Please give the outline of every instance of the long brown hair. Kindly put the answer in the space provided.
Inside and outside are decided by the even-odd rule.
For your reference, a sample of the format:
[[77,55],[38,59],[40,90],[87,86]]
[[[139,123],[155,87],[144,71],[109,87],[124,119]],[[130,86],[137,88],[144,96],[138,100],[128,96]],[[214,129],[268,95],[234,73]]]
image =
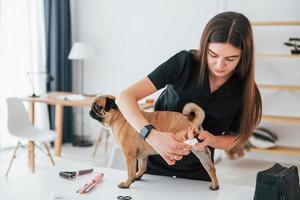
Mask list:
[[257,126],[261,119],[262,108],[261,97],[257,86],[254,79],[254,49],[252,29],[249,20],[242,14],[234,12],[223,12],[213,17],[207,24],[203,31],[200,43],[200,47],[197,56],[200,67],[200,83],[203,83],[208,66],[207,61],[208,44],[211,42],[216,43],[228,43],[242,50],[241,58],[236,68],[235,73],[243,83],[242,110],[239,130],[240,136],[232,149],[228,152],[231,157],[236,153],[240,156],[244,155],[242,148],[251,136],[255,127]]

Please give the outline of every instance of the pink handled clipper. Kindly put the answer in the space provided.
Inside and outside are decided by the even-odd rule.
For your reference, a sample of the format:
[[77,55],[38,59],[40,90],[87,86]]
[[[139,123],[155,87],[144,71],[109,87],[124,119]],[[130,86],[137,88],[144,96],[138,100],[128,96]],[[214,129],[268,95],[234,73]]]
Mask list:
[[92,167],[91,169],[82,170],[76,171],[76,176],[87,174],[92,172],[93,171]]

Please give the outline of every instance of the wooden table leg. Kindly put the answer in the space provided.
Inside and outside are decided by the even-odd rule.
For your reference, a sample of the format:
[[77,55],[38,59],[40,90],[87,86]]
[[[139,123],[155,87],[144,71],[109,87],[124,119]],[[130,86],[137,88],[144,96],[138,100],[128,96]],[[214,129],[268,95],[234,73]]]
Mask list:
[[33,102],[29,102],[28,105],[28,112],[29,118],[33,125],[34,125],[35,121],[35,103]]
[[[34,125],[35,119],[35,103],[33,102],[29,102],[28,105],[28,112],[29,118],[32,124]],[[28,142],[27,147],[27,154],[28,160],[27,158],[28,164],[28,165],[32,170],[32,150],[34,147],[33,148],[33,144],[32,142]]]
[[33,141],[28,141],[28,162],[30,169],[31,167],[32,173],[35,173],[35,145]]
[[62,105],[56,104],[55,109],[55,129],[57,133],[57,137],[55,141],[55,155],[59,157],[61,156],[62,137],[63,135],[63,109],[64,107]]

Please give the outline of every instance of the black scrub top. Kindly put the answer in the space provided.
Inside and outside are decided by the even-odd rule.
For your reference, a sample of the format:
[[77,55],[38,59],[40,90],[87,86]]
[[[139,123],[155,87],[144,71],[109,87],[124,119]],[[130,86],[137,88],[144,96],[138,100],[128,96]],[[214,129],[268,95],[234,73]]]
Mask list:
[[[188,51],[181,51],[159,66],[147,76],[155,86],[157,90],[166,87],[157,100],[155,106],[155,111],[174,111],[181,112],[185,104],[189,102],[197,103],[205,112],[205,118],[202,127],[206,130],[215,135],[228,134],[237,133],[239,125],[242,103],[242,94],[243,84],[241,80],[234,74],[219,88],[211,94],[208,75],[208,70],[207,70],[203,84],[199,84],[199,76],[200,70],[199,63],[192,52]],[[197,157],[192,153],[190,153],[171,167],[158,155],[149,156],[146,173],[158,175],[173,176],[198,180],[211,181],[209,176]],[[214,149],[210,147],[212,154],[212,161],[213,159]]]

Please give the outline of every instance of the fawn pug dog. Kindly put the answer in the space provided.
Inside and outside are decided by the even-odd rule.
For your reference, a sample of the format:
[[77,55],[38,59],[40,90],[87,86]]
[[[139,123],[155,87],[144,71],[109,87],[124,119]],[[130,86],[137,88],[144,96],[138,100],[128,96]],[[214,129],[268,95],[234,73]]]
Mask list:
[[[114,138],[119,145],[125,157],[128,176],[126,181],[120,183],[118,187],[123,188],[127,188],[136,180],[140,180],[146,170],[148,157],[150,155],[157,154],[155,151],[126,120],[123,116],[115,102],[115,97],[108,95],[96,97],[96,98],[91,107],[90,116],[98,121],[102,124],[111,128]],[[167,111],[145,112],[141,111],[145,118],[158,130],[164,132],[170,132],[174,133],[176,138],[182,141],[187,140],[188,127],[193,126],[201,127],[205,115],[203,110],[200,107],[193,103],[189,103],[185,105],[182,113]],[[212,183],[210,187],[211,190],[217,190],[219,187],[215,168],[211,159],[211,153],[208,147],[203,151],[192,151],[199,159],[211,178]],[[137,167],[137,160],[138,162],[138,171],[136,171]]]

